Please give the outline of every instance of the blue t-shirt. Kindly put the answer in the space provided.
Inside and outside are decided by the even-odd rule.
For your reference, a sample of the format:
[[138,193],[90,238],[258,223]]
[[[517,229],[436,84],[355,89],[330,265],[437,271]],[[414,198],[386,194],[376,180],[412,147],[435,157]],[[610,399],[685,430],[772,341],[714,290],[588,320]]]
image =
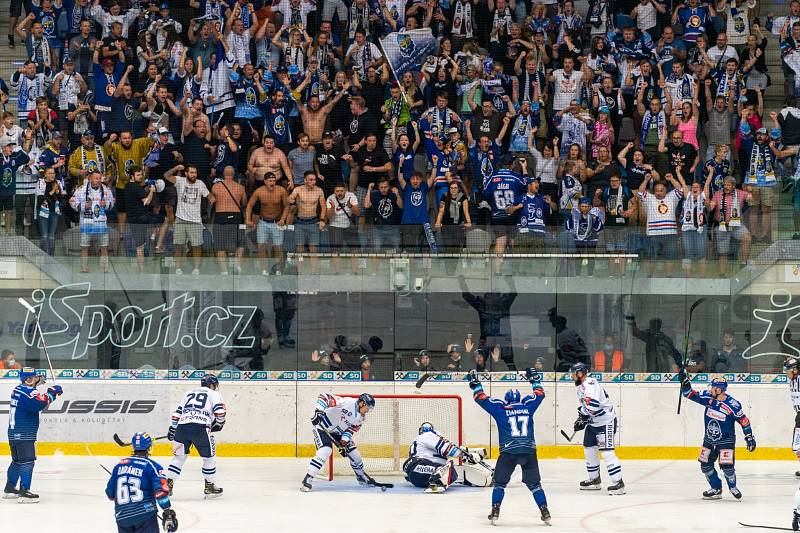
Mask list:
[[423,224],[429,222],[427,196],[429,189],[427,182],[423,181],[417,189],[412,188],[408,181],[406,187],[402,189],[403,207],[402,224]]
[[525,397],[520,402],[507,404],[503,401],[487,396],[480,385],[473,393],[474,401],[495,420],[498,429],[500,453],[519,454],[529,454],[534,452],[536,448],[533,416],[545,397],[544,391],[540,385],[533,388],[533,394]]
[[551,214],[550,206],[545,200],[542,194],[532,195],[528,193],[521,198],[522,209],[518,211],[519,215],[518,227],[521,233],[530,233],[540,235],[545,234],[545,224],[544,219]]
[[169,494],[166,477],[162,466],[150,458],[135,456],[131,456],[120,460],[113,470],[105,491],[108,498],[115,501],[115,517],[117,524],[123,527],[130,527],[142,523],[157,514],[157,506],[166,509],[170,507]]
[[500,169],[493,174],[484,186],[483,196],[490,205],[492,219],[499,221],[515,220],[519,213],[510,214],[505,211],[507,207],[515,205],[519,203],[519,198],[527,192],[527,179],[509,169]]
[[482,152],[476,143],[473,147],[469,148],[469,160],[473,166],[473,175],[477,178],[473,180],[473,190],[482,190],[485,184],[494,172],[496,163],[502,154],[502,148],[493,140],[487,152]]
[[694,43],[698,36],[705,33],[705,27],[710,21],[710,16],[708,7],[704,6],[699,6],[695,8],[688,6],[678,9],[678,22],[684,24],[684,31],[683,40]]
[[16,177],[17,169],[30,161],[29,156],[24,152],[20,150],[13,152],[7,159],[0,154],[0,197],[6,197],[13,196],[16,191]]

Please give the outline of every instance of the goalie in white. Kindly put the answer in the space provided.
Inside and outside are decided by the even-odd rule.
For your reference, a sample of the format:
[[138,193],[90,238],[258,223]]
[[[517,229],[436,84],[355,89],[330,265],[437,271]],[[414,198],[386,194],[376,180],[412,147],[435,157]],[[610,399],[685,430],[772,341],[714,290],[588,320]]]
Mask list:
[[[425,422],[420,427],[416,438],[409,448],[409,456],[403,466],[406,480],[416,487],[425,488],[427,493],[442,493],[452,484],[456,483],[468,486],[486,487],[490,483],[492,472],[484,466],[482,452],[466,450],[460,448],[438,434],[431,423]],[[469,465],[455,465],[453,461],[460,458]]]
[[365,419],[365,415],[375,407],[375,400],[370,394],[364,393],[357,398],[341,397],[324,393],[318,396],[312,421],[314,440],[317,448],[317,452],[310,462],[307,473],[302,482],[301,490],[306,493],[312,489],[312,481],[329,459],[332,452],[332,447],[336,446],[340,454],[348,459],[360,485],[376,485],[376,481],[364,472],[364,465],[361,455],[352,439],[355,433],[359,430]]

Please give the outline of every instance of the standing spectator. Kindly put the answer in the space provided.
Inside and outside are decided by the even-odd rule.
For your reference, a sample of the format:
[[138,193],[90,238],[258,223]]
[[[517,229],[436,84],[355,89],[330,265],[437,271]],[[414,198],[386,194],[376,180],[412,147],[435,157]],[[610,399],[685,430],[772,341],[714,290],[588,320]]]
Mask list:
[[223,179],[214,183],[211,189],[211,193],[216,200],[213,231],[213,238],[221,276],[229,275],[227,260],[227,254],[234,254],[234,272],[240,275],[242,258],[244,254],[245,236],[241,226],[245,223],[244,210],[247,200],[244,187],[235,180],[235,168],[227,165],[223,171]]
[[[599,205],[603,210],[603,234],[607,253],[625,253],[628,248],[628,237],[635,222],[638,209],[638,205],[630,188],[622,183],[621,177],[615,173],[609,177],[609,186],[602,189],[598,188],[595,193],[595,205]],[[626,259],[617,258],[609,261],[609,274],[612,278],[617,274],[624,276],[626,265]],[[624,162],[624,157],[621,152],[620,156]],[[629,143],[628,150],[633,144]]]
[[301,133],[298,137],[298,147],[292,150],[288,153],[287,157],[292,173],[291,177],[295,186],[303,185],[305,173],[314,171],[314,164],[316,153],[315,148],[310,143],[310,137],[305,133]]
[[[692,274],[692,261],[696,261],[698,267],[696,273],[701,276],[705,276],[706,266],[706,244],[708,240],[707,225],[705,210],[706,198],[700,183],[696,181],[692,184],[689,192],[684,200],[681,219],[682,223],[681,228],[685,257],[684,269],[687,276]],[[707,182],[713,178],[709,175]]]
[[748,362],[742,358],[742,350],[736,343],[735,334],[732,329],[725,329],[723,332],[721,346],[714,350],[709,365],[709,371],[717,373],[722,373],[731,371],[744,372],[748,371]]
[[681,355],[675,347],[672,340],[662,330],[662,320],[657,317],[650,319],[648,329],[642,330],[637,327],[634,315],[626,315],[625,319],[631,330],[633,336],[645,342],[645,371],[655,373],[672,372],[677,371],[680,361]]
[[460,372],[462,368],[462,349],[460,345],[456,344],[449,344],[447,348],[448,357],[446,367],[447,370],[453,372]]
[[671,142],[666,145],[669,162],[669,172],[675,174],[679,172],[683,175],[692,178],[699,162],[698,152],[693,145],[684,142],[684,134],[680,127],[675,131],[671,133]]
[[[599,235],[603,229],[603,216],[599,209],[592,207],[592,200],[588,196],[584,196],[579,200],[578,209],[574,208],[566,221],[566,229],[571,235],[574,250],[580,253],[593,253],[596,249],[599,239]],[[593,277],[595,259],[588,258],[581,261],[578,271],[579,276],[585,262],[587,266],[588,277]],[[570,246],[567,250],[571,252],[574,251]]]
[[660,97],[653,96],[648,102],[649,106],[646,110],[643,101],[643,96],[646,92],[648,85],[644,84],[637,97],[637,111],[642,118],[640,138],[640,147],[643,151],[645,156],[650,158],[653,165],[659,173],[665,172],[668,166],[668,160],[666,143],[668,138],[668,126],[666,114],[662,108]]
[[51,256],[55,254],[55,235],[62,213],[61,209],[65,199],[65,193],[59,181],[56,180],[56,170],[51,167],[46,169],[37,184],[36,195],[38,199],[36,211],[42,250]]
[[[744,182],[747,191],[751,193],[748,203],[756,216],[751,217],[751,226],[750,230],[754,238],[758,241],[771,242],[771,216],[772,208],[777,202],[776,188],[777,184],[775,146],[774,142],[770,143],[766,128],[761,126],[756,132],[756,136],[749,159],[749,167],[745,172],[745,178]],[[760,218],[756,215],[760,206]]]
[[151,137],[134,138],[132,131],[125,130],[118,133],[112,133],[104,145],[105,152],[114,164],[115,172],[113,181],[115,188],[115,196],[117,203],[117,218],[120,226],[122,232],[127,219],[127,210],[126,197],[124,190],[130,174],[130,169],[135,166],[141,168],[145,158],[154,146],[155,142]]
[[115,199],[110,188],[101,183],[101,174],[95,171],[89,174],[85,182],[77,187],[74,195],[70,199],[70,206],[80,214],[81,272],[89,273],[89,250],[94,241],[100,250],[100,263],[105,272],[108,267],[108,249],[109,243],[108,212],[114,207]]
[[[317,254],[320,241],[320,232],[326,227],[326,206],[322,191],[316,184],[316,174],[312,171],[308,171],[304,176],[304,185],[294,188],[288,198],[290,205],[296,206],[295,231],[295,241],[296,251],[300,256],[305,253],[305,246],[308,245],[308,250],[310,254],[311,274],[316,276],[318,259]],[[298,263],[298,274],[301,268]]]
[[277,180],[274,173],[268,172],[264,177],[262,186],[258,187],[250,197],[245,210],[245,223],[251,228],[257,223],[253,217],[253,210],[256,204],[260,205],[256,230],[256,239],[259,256],[262,260],[262,275],[269,275],[267,257],[271,256],[277,263],[275,273],[280,276],[282,270],[283,256],[282,249],[286,225],[290,215],[290,205],[286,189],[277,185]]
[[436,176],[436,163],[434,163],[431,173],[425,182],[421,173],[414,171],[406,182],[402,167],[398,169],[397,179],[400,186],[403,210],[401,222],[402,246],[405,251],[417,252],[422,244],[424,237],[423,224],[429,223],[428,204],[427,196]]
[[615,339],[612,334],[606,334],[604,338],[604,343],[602,349],[595,352],[594,357],[592,370],[595,372],[609,372],[618,373],[622,372],[625,365],[624,353],[622,349],[616,345]]
[[314,168],[320,185],[326,198],[332,194],[334,185],[343,180],[342,165],[344,151],[342,147],[334,142],[333,134],[328,130],[323,134],[321,143],[315,147],[315,155]]
[[[0,160],[0,216],[4,225],[9,233],[11,232],[11,214],[14,209],[14,201],[17,190],[17,177],[18,169],[24,165],[31,165],[32,162],[25,150],[25,145],[21,148],[17,148],[15,142],[9,138],[0,139],[0,149],[2,152],[2,160]],[[31,139],[25,139],[28,151],[31,146]],[[22,226],[23,220],[16,220],[17,225]]]
[[428,350],[421,350],[418,355],[419,356],[412,358],[416,369],[423,372],[435,372],[436,370],[432,363]]
[[38,73],[36,64],[32,61],[28,59],[18,70],[13,73],[11,80],[11,88],[17,91],[18,95],[17,104],[17,116],[20,123],[24,124],[30,111],[34,110],[36,105],[36,99],[40,97],[46,97],[51,83],[51,78],[52,74],[49,68]]
[[[358,199],[355,194],[345,189],[344,184],[340,182],[334,189],[334,193],[327,198],[326,205],[327,209],[326,218],[329,222],[329,227],[331,246],[335,252],[344,252],[346,246],[352,254],[358,248],[358,240],[357,225],[360,212]],[[336,274],[340,273],[340,258],[338,253],[333,257],[333,264]],[[354,254],[351,258],[351,273],[356,274],[358,258]]]
[[[204,240],[204,229],[201,213],[201,199],[206,197],[211,204],[215,203],[215,197],[208,189],[203,181],[198,180],[198,168],[191,163],[186,166],[178,165],[164,174],[164,179],[175,184],[177,195],[176,222],[174,227],[173,240],[175,251],[175,275],[182,275],[182,258],[186,245],[190,246],[192,255],[194,259],[194,268],[191,274],[196,276],[200,274],[200,253]],[[176,175],[186,169],[186,175]]]
[[10,370],[15,369],[22,369],[21,365],[17,362],[15,354],[13,350],[9,349],[4,349],[0,355],[0,369]]
[[95,104],[94,109],[97,115],[98,129],[102,137],[110,133],[109,129],[112,109],[113,98],[115,90],[126,70],[124,50],[119,50],[118,55],[118,61],[114,62],[110,56],[100,60],[102,41],[97,41],[93,58],[93,75],[95,87]]
[[646,232],[648,243],[648,256],[650,260],[647,264],[648,273],[652,275],[659,259],[666,260],[666,268],[668,273],[672,272],[677,253],[677,208],[680,201],[687,193],[685,182],[676,180],[670,172],[664,177],[675,188],[668,193],[665,183],[659,181],[654,185],[652,194],[646,191],[649,183],[653,178],[653,173],[646,175],[638,191],[638,196],[643,205],[646,218]]
[[711,196],[709,188],[710,180],[706,181],[704,192],[708,211],[712,213],[717,224],[715,237],[719,256],[720,270],[723,275],[727,272],[727,261],[730,250],[730,242],[732,238],[739,242],[740,260],[744,265],[749,257],[751,241],[751,235],[743,221],[743,213],[745,205],[750,199],[750,193],[736,188],[736,180],[731,175],[724,179],[724,187]]
[[[374,249],[378,252],[389,251],[399,251],[401,242],[400,225],[402,215],[403,203],[400,193],[396,187],[390,187],[388,178],[383,178],[378,181],[376,188],[371,182],[364,203],[364,211],[372,213],[371,222],[373,229],[372,240]],[[373,262],[373,272],[377,272],[378,264],[377,257]]]
[[[441,234],[442,245],[447,253],[459,253],[464,245],[464,233],[472,227],[469,211],[469,200],[462,190],[460,183],[452,179],[452,176],[448,173],[449,180],[448,185],[448,194],[443,197],[439,205],[436,218],[435,227]],[[455,268],[455,260],[448,260],[446,266]]]
[[135,250],[138,268],[140,272],[144,272],[145,262],[145,247],[147,243],[154,217],[151,210],[158,189],[163,190],[164,186],[163,180],[144,182],[144,173],[141,167],[133,166],[128,169],[129,174],[126,187],[122,192],[128,211],[131,233]]

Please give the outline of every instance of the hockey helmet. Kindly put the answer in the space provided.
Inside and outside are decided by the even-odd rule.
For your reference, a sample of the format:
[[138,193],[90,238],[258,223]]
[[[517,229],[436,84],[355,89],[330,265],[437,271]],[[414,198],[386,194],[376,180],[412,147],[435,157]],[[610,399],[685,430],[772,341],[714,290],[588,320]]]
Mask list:
[[363,402],[369,409],[371,412],[375,407],[375,400],[373,396],[367,393],[363,393],[359,396],[358,401]]
[[420,434],[428,432],[432,432],[434,431],[434,427],[432,423],[428,422],[423,422],[419,428],[418,433],[419,434]]
[[800,371],[800,361],[795,358],[789,358],[785,360],[783,367],[783,371],[786,372],[790,370]]
[[584,374],[588,374],[588,369],[585,363],[581,362],[577,362],[570,366],[570,374],[576,374],[579,372],[583,372]]
[[219,388],[219,380],[214,374],[209,374],[202,377],[200,382],[201,386],[209,388],[213,385],[215,390]]
[[23,383],[30,378],[38,376],[38,375],[35,369],[31,367],[23,367],[19,372],[20,383],[21,382]]
[[147,432],[138,432],[132,436],[131,443],[134,452],[141,451],[148,451],[152,446],[152,439]]
[[727,379],[720,377],[719,378],[715,378],[710,382],[709,387],[713,389],[714,388],[720,388],[724,393],[727,389],[728,385]]
[[505,394],[504,399],[506,404],[518,403],[520,401],[521,397],[520,391],[517,389],[509,389]]

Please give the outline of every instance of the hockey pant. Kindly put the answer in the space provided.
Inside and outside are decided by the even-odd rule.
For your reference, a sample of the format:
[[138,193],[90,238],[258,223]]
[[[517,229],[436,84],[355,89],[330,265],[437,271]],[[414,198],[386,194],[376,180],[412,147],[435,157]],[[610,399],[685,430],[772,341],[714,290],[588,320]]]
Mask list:
[[156,513],[144,521],[134,525],[126,526],[118,524],[118,533],[161,533]]
[[[316,476],[323,467],[329,460],[335,444],[328,434],[319,430],[315,426],[313,433],[315,444],[317,448],[316,454],[310,461],[307,473],[312,476]],[[359,476],[364,475],[364,467],[361,455],[357,448],[354,447],[349,453],[348,457],[352,470]]]
[[215,439],[207,425],[190,423],[178,425],[173,443],[173,459],[168,468],[167,477],[173,480],[177,479],[180,475],[185,462],[193,446],[203,459],[202,472],[205,481],[214,483],[216,476],[216,448]]
[[793,435],[792,447],[792,451],[797,455],[800,450],[800,412],[797,412],[795,418],[795,423]]
[[722,489],[722,483],[714,464],[718,460],[728,486],[730,489],[736,487],[735,462],[735,455],[734,444],[714,445],[705,441],[699,455],[698,460],[700,462],[701,470],[706,477],[711,488],[716,489]]
[[19,488],[23,487],[31,489],[32,477],[36,458],[35,441],[21,440],[11,440],[9,443],[12,459],[7,472],[7,476],[6,487],[11,488]]
[[541,480],[536,449],[530,453],[516,454],[501,452],[496,463],[493,480],[492,505],[500,504],[504,497],[504,492],[514,470],[520,465],[522,471],[522,481],[532,493],[534,499],[538,507],[547,505],[546,496],[540,484]]
[[587,472],[590,479],[597,479],[600,475],[600,461],[599,452],[601,452],[606,465],[609,476],[614,483],[618,482],[622,478],[621,469],[621,465],[616,455],[615,450],[614,437],[617,430],[617,422],[615,418],[614,421],[604,425],[596,426],[589,425],[585,428],[583,444],[585,455]]
[[467,486],[484,487],[490,485],[492,472],[481,465],[457,465],[451,460],[444,464],[421,458],[408,458],[403,466],[406,481],[419,488],[427,488],[434,482],[446,487],[452,484],[461,484]]

